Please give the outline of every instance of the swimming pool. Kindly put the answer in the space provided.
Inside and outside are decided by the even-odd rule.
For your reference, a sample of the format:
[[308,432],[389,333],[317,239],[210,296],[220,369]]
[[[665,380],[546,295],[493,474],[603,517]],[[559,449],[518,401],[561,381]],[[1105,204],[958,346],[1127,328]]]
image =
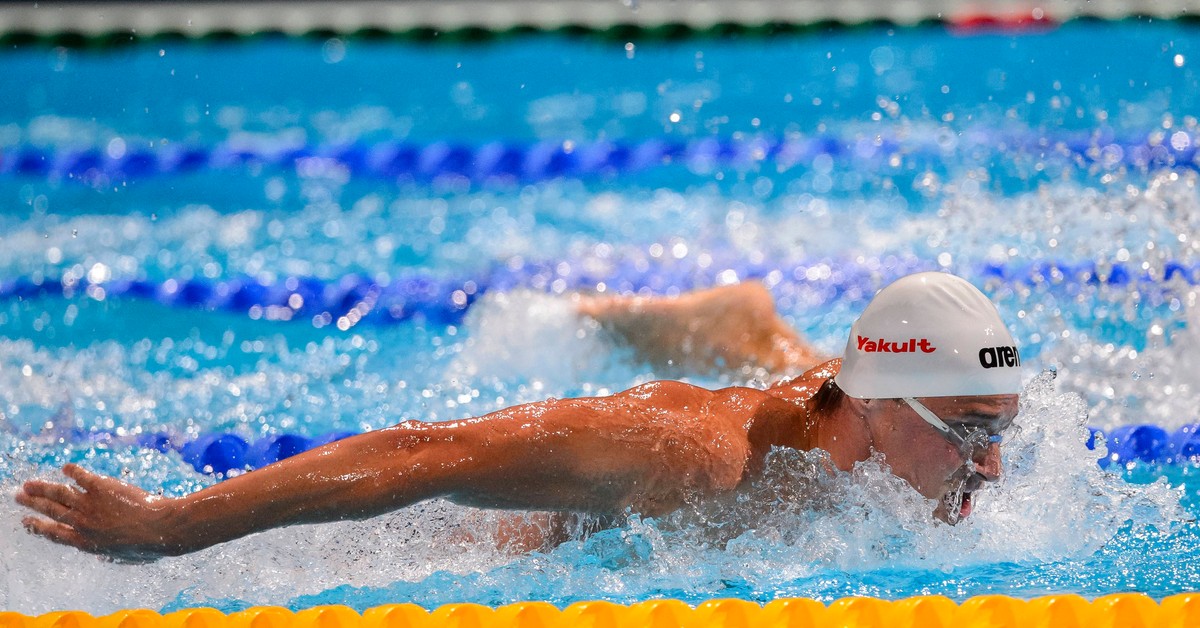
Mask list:
[[[0,479],[5,489],[71,460],[176,495],[214,481],[175,453],[134,444],[139,436],[162,432],[183,443],[219,431],[246,438],[368,430],[409,418],[448,420],[554,395],[603,394],[662,375],[629,361],[571,313],[557,293],[580,289],[671,291],[750,278],[765,280],[794,326],[832,354],[873,289],[910,270],[945,267],[992,293],[1019,337],[1030,383],[1019,432],[1006,447],[1007,480],[981,496],[975,516],[954,529],[929,524],[927,506],[877,466],[832,479],[813,472],[814,457],[782,453],[773,461],[773,483],[741,504],[630,524],[538,554],[514,556],[463,536],[485,536],[496,515],[432,502],[369,521],[275,531],[145,567],[106,564],[24,535],[13,504],[0,504],[0,607],[31,613],[67,607],[88,608],[284,605],[479,602],[609,600],[877,596],[1143,592],[1158,596],[1197,588],[1196,467],[1135,465],[1118,473],[1099,469],[1083,428],[1150,423],[1174,429],[1196,420],[1196,127],[1195,27],[1185,22],[1074,22],[1035,33],[963,33],[940,27],[829,29],[784,36],[635,40],[538,34],[451,45],[346,38],[144,42],[95,50],[20,44],[3,52],[4,81],[21,80],[0,102],[0,281],[5,282],[0,318]],[[751,516],[757,502],[800,491],[846,493],[844,504],[783,500],[769,516]],[[695,383],[751,382],[763,374],[743,373]]]

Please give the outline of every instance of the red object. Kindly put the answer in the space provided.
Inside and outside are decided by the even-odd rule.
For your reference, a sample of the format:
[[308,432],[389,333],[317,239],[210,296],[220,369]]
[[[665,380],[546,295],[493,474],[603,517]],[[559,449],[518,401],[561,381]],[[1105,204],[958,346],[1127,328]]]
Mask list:
[[1042,31],[1051,29],[1058,25],[1058,21],[1047,15],[1041,9],[1036,9],[1031,12],[1007,15],[978,13],[953,16],[947,22],[951,30],[968,34],[995,32],[1007,32]]

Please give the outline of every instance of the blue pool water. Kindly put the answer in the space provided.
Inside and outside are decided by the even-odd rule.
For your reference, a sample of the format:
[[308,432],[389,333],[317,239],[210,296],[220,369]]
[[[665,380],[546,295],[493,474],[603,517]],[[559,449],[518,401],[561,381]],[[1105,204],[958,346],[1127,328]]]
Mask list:
[[[403,419],[450,420],[548,396],[604,394],[663,375],[630,360],[571,312],[560,293],[575,289],[675,291],[747,278],[765,281],[791,324],[833,355],[872,290],[909,270],[945,267],[992,293],[1019,339],[1029,381],[1018,431],[1005,444],[1006,479],[979,497],[976,514],[955,529],[929,522],[930,506],[873,462],[836,478],[814,471],[820,457],[781,451],[770,463],[770,481],[739,500],[583,537],[546,553],[513,556],[488,542],[497,514],[432,501],[372,520],[273,531],[146,567],[109,564],[25,535],[13,504],[0,505],[0,608],[30,612],[74,608],[351,604],[609,600],[874,596],[1145,592],[1158,597],[1196,588],[1199,576],[1195,466],[1100,468],[1084,445],[1085,427],[1153,423],[1172,429],[1197,421],[1199,336],[1194,281],[1166,269],[1197,267],[1196,31],[1187,23],[1070,23],[1045,33],[962,34],[935,28],[829,30],[784,37],[631,42],[543,35],[455,45],[346,40],[258,39],[233,42],[157,42],[90,51],[21,45],[0,53],[0,294],[0,490],[76,461],[168,495],[182,494],[214,482],[174,453],[130,445],[138,434],[164,432],[183,441],[220,430],[246,437],[372,430]],[[284,322],[235,304],[191,303],[159,289],[166,285],[217,286],[249,277],[264,284],[399,286],[415,277],[453,290],[475,285],[462,307],[371,316],[342,330],[333,321],[348,313],[297,305]],[[688,379],[706,385],[765,382],[768,373],[743,372]],[[421,157],[405,167],[378,160],[400,146]],[[1093,269],[1041,281],[1023,280],[1048,267]],[[124,279],[157,287],[144,296],[111,288]],[[569,165],[555,169],[529,156],[549,148]],[[516,154],[520,167],[478,165],[496,154]],[[198,156],[199,165],[179,167],[179,146]],[[15,283],[49,287],[18,296]],[[1116,266],[1129,281],[1102,280]]]

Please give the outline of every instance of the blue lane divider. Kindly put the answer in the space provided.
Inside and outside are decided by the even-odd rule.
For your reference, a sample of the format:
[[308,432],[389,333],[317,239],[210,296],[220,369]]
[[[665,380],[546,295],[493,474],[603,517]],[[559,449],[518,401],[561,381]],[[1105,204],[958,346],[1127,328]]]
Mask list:
[[[142,434],[132,438],[122,437],[104,431],[84,432],[80,431],[63,438],[69,442],[88,445],[105,444],[110,447],[117,445],[142,447],[165,452],[176,452],[198,472],[226,477],[231,471],[242,471],[260,468],[290,457],[359,434],[352,431],[335,431],[313,437],[292,433],[285,433],[249,440],[235,433],[219,432],[204,434],[193,440],[181,441],[166,433],[158,432]],[[1192,423],[1170,431],[1159,426],[1146,424],[1121,426],[1106,432],[1090,426],[1086,444],[1089,450],[1095,449],[1097,439],[1104,439],[1108,453],[1097,461],[1101,467],[1135,464],[1170,465],[1200,464],[1200,423]]]
[[[469,307],[487,290],[506,290],[521,286],[550,291],[557,282],[561,290],[593,290],[602,282],[610,292],[636,291],[645,288],[654,292],[710,286],[729,269],[741,280],[763,278],[776,269],[782,272],[781,284],[802,284],[828,291],[830,298],[849,293],[867,296],[880,286],[880,269],[871,270],[860,263],[825,258],[772,265],[737,260],[700,267],[691,262],[640,264],[633,261],[608,263],[603,270],[583,271],[589,265],[578,259],[567,262],[524,262],[518,266],[498,265],[489,271],[457,277],[443,277],[417,272],[383,283],[362,275],[348,275],[332,281],[309,277],[288,277],[274,282],[243,276],[220,280],[173,278],[159,281],[122,278],[96,283],[68,274],[53,278],[23,277],[0,281],[0,300],[86,295],[96,299],[149,299],[167,306],[239,313],[258,319],[280,321],[307,321],[320,328],[332,324],[343,330],[361,322],[384,324],[402,322],[416,317],[435,324],[459,324]],[[1200,264],[1169,261],[1148,272],[1136,264],[1052,261],[1029,264],[983,264],[967,276],[988,283],[1013,286],[1045,286],[1070,290],[1086,286],[1171,285],[1200,285]],[[879,265],[894,276],[933,268],[923,260],[890,258]],[[808,269],[818,268],[826,279],[808,280]]]
[[[134,439],[133,444],[140,447],[156,449],[162,452],[177,451],[185,461],[192,465],[198,472],[223,476],[234,470],[243,470],[260,468],[289,457],[358,434],[350,431],[335,431],[312,438],[300,434],[288,433],[265,437],[252,441],[232,433],[212,433],[203,435],[194,440],[177,443],[170,435],[163,433],[143,434]],[[121,440],[104,433],[87,433],[87,441],[121,442]]]
[[1104,437],[1109,454],[1099,460],[1101,467],[1107,467],[1113,464],[1146,463],[1159,464],[1189,464],[1200,463],[1200,423],[1192,423],[1170,431],[1155,425],[1126,425],[1115,428],[1106,434],[1102,431],[1095,428],[1089,428],[1090,434],[1087,442],[1089,449],[1094,449],[1096,437]]
[[[254,469],[355,434],[351,432],[334,432],[312,439],[296,434],[284,434],[260,439],[251,444],[231,433],[217,433],[205,435],[178,448],[184,459],[202,473],[225,474],[234,469]],[[1088,449],[1094,449],[1096,437],[1104,438],[1108,449],[1108,456],[1099,459],[1099,465],[1106,468],[1114,464],[1146,463],[1164,465],[1200,464],[1200,422],[1169,431],[1157,425],[1127,425],[1116,428],[1106,434],[1097,428],[1089,428]],[[146,436],[145,444],[165,451],[160,442],[162,435]]]
[[496,180],[536,181],[564,177],[613,176],[678,163],[704,173],[720,167],[747,168],[766,162],[784,168],[809,165],[820,154],[860,164],[889,165],[898,156],[909,163],[940,162],[951,156],[961,161],[965,146],[1040,157],[1060,157],[1076,164],[1147,169],[1170,167],[1200,168],[1196,158],[1196,137],[1185,131],[1145,133],[1118,138],[1110,131],[1049,135],[976,128],[952,133],[932,128],[893,136],[869,134],[792,137],[708,138],[688,140],[664,138],[576,143],[570,141],[496,142],[478,145],[440,141],[424,144],[401,141],[323,145],[292,144],[268,140],[255,144],[224,142],[212,146],[168,144],[143,148],[49,149],[31,145],[8,146],[0,150],[0,175],[69,179],[91,184],[209,170],[221,170],[260,166],[293,168],[301,175],[317,175],[333,167],[347,169],[352,175],[394,179],[431,180],[451,175],[481,182]]

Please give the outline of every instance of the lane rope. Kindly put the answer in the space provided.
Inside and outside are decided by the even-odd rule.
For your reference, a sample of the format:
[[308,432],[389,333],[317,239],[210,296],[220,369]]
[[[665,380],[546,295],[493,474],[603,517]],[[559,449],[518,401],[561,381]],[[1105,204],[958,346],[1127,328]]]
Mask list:
[[1160,0],[1137,7],[1136,13],[1123,3],[1062,4],[1048,10],[1009,0],[999,0],[986,4],[971,4],[958,0],[926,0],[918,4],[866,0],[832,3],[821,0],[742,0],[736,5],[681,5],[670,0],[639,0],[636,6],[591,0],[564,0],[532,3],[521,0],[445,0],[436,3],[402,2],[386,12],[365,0],[296,3],[283,13],[272,2],[249,0],[215,10],[207,6],[170,0],[158,2],[108,2],[102,7],[78,0],[60,3],[60,10],[48,13],[19,3],[0,13],[0,43],[5,46],[36,45],[72,48],[98,48],[176,40],[245,40],[264,37],[337,38],[455,44],[501,39],[538,33],[628,41],[781,36],[873,25],[882,28],[937,24],[957,32],[1024,32],[1051,29],[1063,21],[1097,19],[1118,20],[1147,15],[1161,20],[1184,17],[1200,9],[1196,0]]
[[747,170],[768,166],[780,171],[809,167],[819,155],[850,163],[857,169],[891,171],[934,168],[948,162],[983,161],[963,146],[975,147],[1011,161],[1021,155],[1059,159],[1066,163],[1112,171],[1118,168],[1145,170],[1177,167],[1200,170],[1194,134],[1180,130],[1117,137],[1111,130],[1053,136],[974,129],[959,133],[940,129],[908,132],[902,135],[872,135],[787,137],[707,138],[687,141],[664,138],[577,143],[569,141],[512,142],[498,141],[479,145],[442,141],[423,144],[402,141],[320,145],[290,144],[283,141],[225,142],[210,146],[171,143],[139,148],[115,141],[109,146],[72,149],[19,145],[0,147],[0,176],[73,181],[98,188],[155,177],[263,167],[295,171],[300,176],[318,176],[340,169],[358,177],[420,182],[456,177],[482,184],[526,183],[563,178],[612,178],[679,163],[697,174],[723,169]]
[[1059,3],[1051,7],[1010,0],[996,0],[986,4],[951,0],[926,0],[916,3],[857,0],[830,2],[822,0],[741,0],[735,4],[682,5],[671,0],[638,0],[636,6],[591,0],[563,0],[533,3],[523,0],[445,0],[436,3],[402,2],[386,12],[368,0],[296,3],[281,13],[276,4],[262,0],[248,0],[216,9],[200,4],[169,0],[153,2],[116,1],[99,6],[80,0],[55,3],[59,10],[47,13],[35,5],[16,4],[0,13],[0,46],[15,47],[31,44],[72,49],[101,48],[182,40],[226,42],[268,37],[306,37],[316,39],[384,40],[451,45],[541,34],[639,42],[825,34],[832,30],[871,27],[882,29],[939,26],[956,33],[1021,33],[1045,31],[1069,22],[1167,20],[1187,25],[1200,10],[1198,0],[1162,0],[1134,5],[1122,2]]
[[144,609],[124,610],[98,617],[82,611],[63,611],[34,616],[0,611],[0,626],[7,628],[245,628],[572,628],[585,626],[599,628],[681,628],[690,627],[721,628],[793,627],[832,628],[957,628],[961,626],[1082,626],[1138,628],[1200,625],[1200,593],[1173,594],[1158,602],[1142,593],[1117,593],[1089,600],[1075,594],[1048,595],[1027,600],[1001,595],[975,596],[958,603],[944,596],[918,596],[891,601],[867,597],[846,597],[826,603],[806,598],[780,599],[763,604],[737,599],[711,599],[693,607],[676,599],[657,599],[625,605],[604,601],[575,602],[561,609],[545,602],[523,602],[494,608],[477,604],[448,604],[429,610],[410,603],[372,607],[361,613],[341,605],[316,606],[295,612],[281,607],[254,607],[227,614],[212,608],[190,608],[163,614]]
[[[730,257],[701,265],[693,259],[663,261],[575,259],[550,262],[523,259],[496,265],[484,272],[447,276],[414,271],[384,282],[356,273],[332,280],[297,275],[274,280],[244,276],[215,280],[194,277],[159,280],[122,278],[92,280],[107,275],[76,264],[55,277],[28,276],[0,281],[0,301],[83,297],[95,300],[151,300],[165,306],[245,315],[255,320],[306,321],[319,328],[332,325],[343,331],[361,323],[388,325],[417,319],[436,325],[459,325],[469,308],[486,292],[524,288],[559,293],[578,290],[620,294],[647,291],[657,294],[747,280],[766,280],[775,288],[804,288],[820,291],[825,298],[868,297],[889,278],[935,267],[917,258],[890,257],[869,263],[827,258],[791,261],[780,264],[754,263]],[[1200,285],[1200,263],[1167,261],[1154,264],[1084,261],[1049,260],[1030,263],[978,264],[966,275],[989,287],[1041,287],[1073,293],[1088,287],[1136,287],[1169,289]]]

